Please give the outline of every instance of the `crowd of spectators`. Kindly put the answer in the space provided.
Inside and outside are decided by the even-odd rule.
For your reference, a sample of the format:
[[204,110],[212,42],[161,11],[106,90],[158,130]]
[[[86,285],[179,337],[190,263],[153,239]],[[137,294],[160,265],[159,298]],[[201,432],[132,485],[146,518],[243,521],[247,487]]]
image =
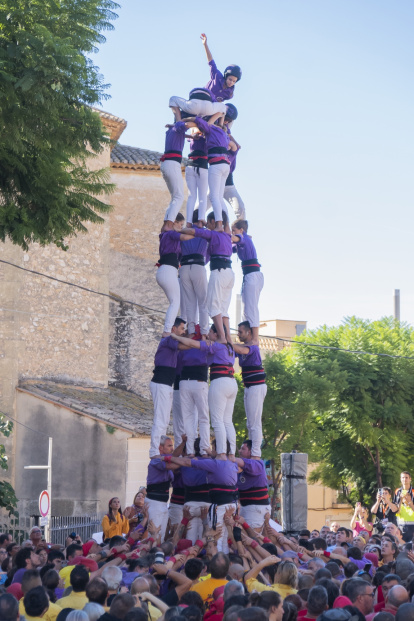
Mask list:
[[[0,535],[1,586],[0,591],[0,621],[32,620],[61,621],[215,621],[329,621],[414,621],[414,554],[410,524],[399,524],[398,519],[403,497],[407,508],[412,504],[411,478],[407,479],[410,488],[404,488],[406,473],[402,473],[402,489],[396,491],[392,503],[390,489],[381,490],[371,511],[376,517],[375,523],[369,521],[368,511],[358,504],[349,527],[335,523],[310,531],[306,529],[295,535],[277,532],[267,513],[262,528],[253,528],[230,505],[226,510],[222,527],[211,528],[207,520],[207,508],[202,516],[204,527],[203,536],[194,543],[185,536],[193,518],[190,511],[184,507],[182,521],[160,538],[161,528],[149,520],[145,502],[145,489],[139,491],[124,516],[118,498],[111,499],[105,522],[107,535],[115,524],[120,534],[111,535],[100,545],[93,539],[83,542],[73,532],[65,547],[46,543],[38,526],[31,528],[29,539],[18,546],[7,533]],[[229,552],[218,551],[217,544],[224,528]]]

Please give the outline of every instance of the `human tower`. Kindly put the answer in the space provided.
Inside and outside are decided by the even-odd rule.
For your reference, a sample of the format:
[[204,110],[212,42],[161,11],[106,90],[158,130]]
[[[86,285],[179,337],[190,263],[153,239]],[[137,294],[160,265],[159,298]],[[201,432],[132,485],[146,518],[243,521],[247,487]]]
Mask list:
[[[193,490],[190,502],[202,501],[214,509],[212,519],[215,524],[221,512],[216,509],[234,503],[241,492],[236,459],[236,434],[232,419],[238,384],[234,377],[234,361],[238,355],[243,378],[249,457],[260,480],[259,489],[266,492],[261,505],[268,510],[267,482],[261,457],[263,403],[267,388],[258,344],[259,324],[258,302],[263,285],[263,276],[252,239],[248,234],[245,206],[234,184],[233,175],[240,146],[232,135],[232,127],[238,116],[237,108],[227,101],[234,96],[236,85],[243,75],[238,65],[228,65],[222,74],[218,69],[208,46],[206,34],[201,34],[210,68],[210,79],[205,87],[192,88],[188,99],[174,96],[168,101],[174,115],[174,123],[166,126],[165,151],[161,159],[161,171],[171,195],[160,234],[158,271],[155,279],[168,298],[163,334],[155,356],[155,368],[150,386],[154,407],[147,486],[150,517],[165,528],[170,484],[174,487],[170,506],[170,522],[180,521],[185,497],[184,488]],[[239,344],[233,343],[230,332],[229,309],[235,277],[232,268],[232,254],[237,253],[243,272],[242,298],[243,320],[238,327]],[[181,167],[185,139],[190,139],[190,152],[185,171],[188,194],[185,219],[179,211],[185,198]],[[175,451],[166,435],[172,409]],[[237,218],[230,228],[226,199],[231,204]],[[210,418],[215,437],[214,460],[210,444]],[[205,269],[208,262],[210,267],[209,280]]]

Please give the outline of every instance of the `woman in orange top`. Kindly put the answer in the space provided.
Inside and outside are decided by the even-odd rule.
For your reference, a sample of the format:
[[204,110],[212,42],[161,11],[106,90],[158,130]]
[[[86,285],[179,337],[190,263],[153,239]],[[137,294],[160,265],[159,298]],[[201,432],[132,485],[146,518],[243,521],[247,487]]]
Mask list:
[[129,523],[125,516],[123,515],[119,498],[115,497],[109,501],[108,508],[108,514],[104,516],[102,521],[103,537],[104,541],[117,535],[121,536],[128,533],[129,529]]

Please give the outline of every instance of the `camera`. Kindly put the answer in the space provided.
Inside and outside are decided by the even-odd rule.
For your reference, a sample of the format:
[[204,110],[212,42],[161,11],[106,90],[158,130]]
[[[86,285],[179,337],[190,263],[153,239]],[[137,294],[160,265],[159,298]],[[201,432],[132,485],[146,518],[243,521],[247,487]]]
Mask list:
[[155,558],[154,563],[157,563],[164,564],[165,558],[164,553],[161,551],[157,551],[155,555]]

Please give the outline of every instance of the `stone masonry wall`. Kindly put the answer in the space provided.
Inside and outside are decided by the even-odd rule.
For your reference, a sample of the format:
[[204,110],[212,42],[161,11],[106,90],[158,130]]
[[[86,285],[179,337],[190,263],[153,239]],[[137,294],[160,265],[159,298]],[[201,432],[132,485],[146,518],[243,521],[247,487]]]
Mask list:
[[149,171],[112,169],[111,179],[117,186],[116,193],[110,198],[115,208],[110,217],[109,287],[111,292],[124,300],[132,301],[147,308],[139,308],[125,304],[111,303],[110,349],[109,353],[110,377],[109,382],[118,387],[124,387],[149,398],[149,384],[152,373],[154,355],[161,336],[167,301],[164,293],[155,281],[158,256],[159,234],[170,196],[160,171]]

